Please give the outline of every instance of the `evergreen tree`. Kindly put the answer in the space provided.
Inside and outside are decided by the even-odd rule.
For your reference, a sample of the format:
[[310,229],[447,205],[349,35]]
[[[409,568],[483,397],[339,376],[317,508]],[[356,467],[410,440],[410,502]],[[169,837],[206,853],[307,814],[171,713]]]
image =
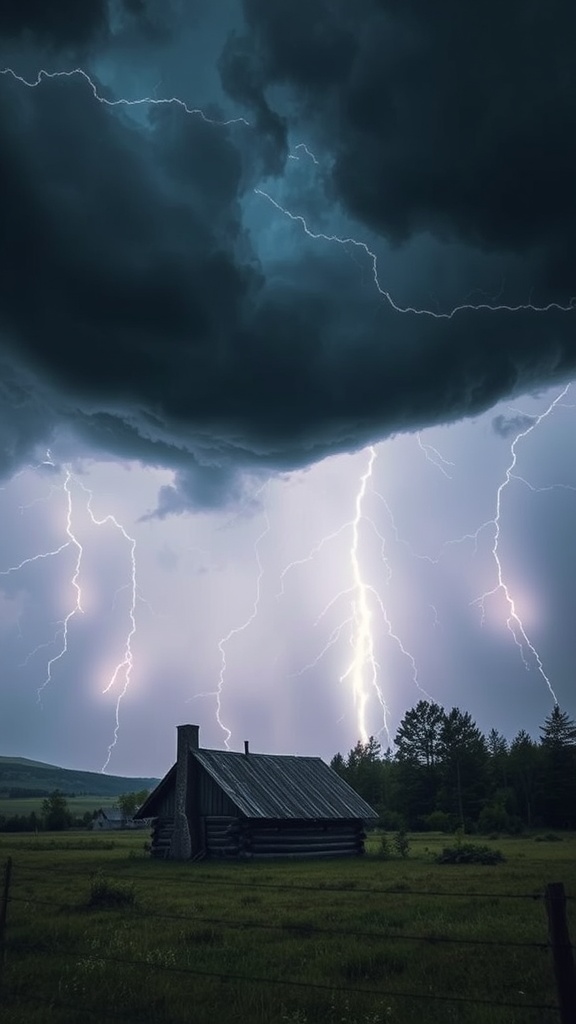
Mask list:
[[488,768],[490,779],[493,789],[507,788],[508,784],[508,744],[506,738],[493,727],[488,734],[486,742],[489,760],[488,763]]
[[440,738],[439,748],[442,760],[442,787],[441,802],[444,806],[440,808],[451,814],[457,814],[461,827],[465,828],[467,822],[476,822],[487,791],[487,771],[488,753],[485,739],[468,712],[464,712],[454,707],[444,718]]
[[571,828],[576,826],[576,724],[556,704],[540,730],[542,734],[541,743],[542,750],[540,802],[545,822],[553,827],[567,827]]
[[346,763],[346,769],[345,780],[369,803],[375,808],[382,803],[383,791],[383,778],[381,756],[381,745],[375,737],[371,736],[365,744],[359,741],[349,753]]
[[407,711],[401,722],[395,737],[398,784],[402,797],[402,806],[398,807],[412,827],[418,826],[420,819],[435,810],[439,779],[440,742],[444,720],[444,711],[438,704],[422,700],[413,708]]
[[559,705],[555,704],[554,708],[550,715],[546,718],[544,724],[540,729],[542,735],[541,744],[549,750],[564,750],[576,747],[576,723],[570,719],[567,713],[561,711]]
[[532,827],[536,806],[537,784],[540,759],[540,753],[538,747],[525,730],[520,730],[510,745],[508,762],[511,781],[515,794],[521,818],[528,827]]

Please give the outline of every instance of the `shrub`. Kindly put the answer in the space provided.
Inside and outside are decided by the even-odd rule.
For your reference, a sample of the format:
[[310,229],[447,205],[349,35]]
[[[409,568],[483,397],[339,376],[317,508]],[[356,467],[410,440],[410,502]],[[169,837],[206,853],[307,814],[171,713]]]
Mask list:
[[510,831],[511,818],[506,809],[501,803],[494,803],[485,806],[480,815],[478,823],[479,831],[483,833],[502,832]]
[[92,878],[88,906],[94,908],[120,908],[135,905],[135,896],[134,885],[111,882],[105,878],[102,872],[97,872]]
[[441,853],[437,855],[436,860],[437,864],[475,864],[492,865],[503,862],[505,858],[501,851],[489,847],[476,844],[459,842],[456,846],[444,848]]
[[401,828],[394,837],[394,847],[399,856],[404,859],[408,857],[410,844],[409,839],[405,830]]
[[438,810],[433,812],[421,819],[427,831],[448,833],[452,831],[454,827],[454,817],[447,813]]
[[557,842],[562,841],[562,837],[554,833],[548,833],[536,836],[534,842]]
[[391,858],[391,852],[389,838],[386,832],[383,832],[380,837],[379,854],[382,859],[387,860]]

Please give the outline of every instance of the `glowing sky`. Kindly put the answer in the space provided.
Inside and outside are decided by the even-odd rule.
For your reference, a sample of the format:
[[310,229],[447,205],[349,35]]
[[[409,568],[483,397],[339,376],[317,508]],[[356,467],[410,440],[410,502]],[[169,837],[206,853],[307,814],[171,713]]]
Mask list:
[[[574,431],[576,358],[576,266],[575,10],[561,1],[538,10],[523,3],[437,6],[381,0],[302,4],[265,0],[189,4],[148,0],[51,5],[13,0],[1,12],[0,116],[7,155],[0,168],[3,275],[0,284],[0,639],[0,751],[119,774],[162,774],[174,753],[174,726],[199,721],[205,746],[250,739],[254,749],[330,755],[353,745],[363,727],[384,739],[421,695],[470,710],[482,728],[536,731],[556,697],[575,715],[573,612],[576,596]],[[354,698],[354,664],[367,614],[371,618],[362,692]]]

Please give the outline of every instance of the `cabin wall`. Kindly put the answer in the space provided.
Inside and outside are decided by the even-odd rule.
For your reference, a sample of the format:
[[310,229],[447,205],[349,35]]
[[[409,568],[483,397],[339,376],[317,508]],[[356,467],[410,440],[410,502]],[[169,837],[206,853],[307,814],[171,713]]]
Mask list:
[[322,821],[249,820],[241,817],[213,815],[204,818],[206,856],[232,858],[269,858],[288,857],[293,858],[358,856],[364,852],[365,831],[361,820],[343,821],[332,820]]
[[357,856],[364,853],[365,833],[362,820],[340,820],[333,819],[322,821],[298,820],[290,821],[254,821],[247,823],[242,848],[243,856],[259,858],[288,857],[298,858],[302,857]]
[[174,815],[170,817],[161,817],[155,818],[152,824],[151,842],[150,853],[153,858],[162,859],[166,859],[170,857],[170,851],[174,830]]
[[154,816],[160,818],[165,818],[167,817],[174,818],[175,812],[175,788],[173,784],[165,788],[155,804],[153,812]]
[[240,855],[242,832],[239,818],[227,815],[213,815],[204,817],[205,843],[205,848],[207,856],[218,858],[236,858]]

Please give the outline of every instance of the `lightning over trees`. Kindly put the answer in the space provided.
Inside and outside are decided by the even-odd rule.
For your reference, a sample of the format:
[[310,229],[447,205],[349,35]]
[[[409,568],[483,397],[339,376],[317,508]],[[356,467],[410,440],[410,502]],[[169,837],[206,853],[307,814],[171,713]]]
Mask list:
[[555,828],[574,828],[576,823],[576,722],[556,706],[541,726],[541,742],[534,741],[523,729],[510,742],[494,727],[486,738],[468,712],[456,707],[448,711],[434,703],[420,701],[406,712],[395,735],[394,750],[384,752],[372,736],[366,745],[360,741],[344,756],[339,752],[332,758],[331,767],[377,808],[385,828],[442,831],[453,831],[457,826],[467,832],[508,832],[513,834],[536,825]]

